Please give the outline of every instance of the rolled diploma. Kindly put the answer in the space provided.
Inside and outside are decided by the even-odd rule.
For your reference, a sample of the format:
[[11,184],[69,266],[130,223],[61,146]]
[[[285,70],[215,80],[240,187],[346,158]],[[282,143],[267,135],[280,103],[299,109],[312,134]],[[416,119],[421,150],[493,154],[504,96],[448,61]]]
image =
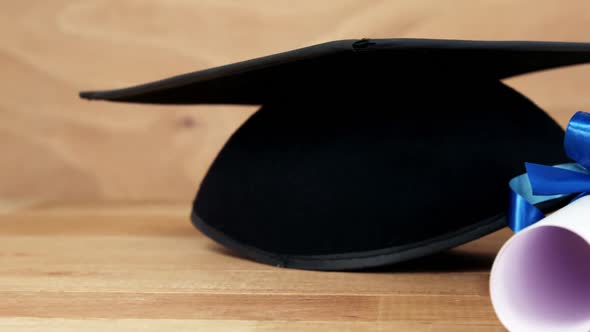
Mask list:
[[526,331],[535,331],[586,332],[590,331],[590,196],[585,196],[513,236],[502,248],[496,258],[490,275],[490,293],[495,311],[506,328],[513,332]]

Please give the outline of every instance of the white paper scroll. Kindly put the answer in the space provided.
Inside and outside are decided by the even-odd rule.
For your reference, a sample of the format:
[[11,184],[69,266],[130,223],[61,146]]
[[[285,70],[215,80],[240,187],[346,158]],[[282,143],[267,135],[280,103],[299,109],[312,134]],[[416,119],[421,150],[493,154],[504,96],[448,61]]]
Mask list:
[[590,196],[586,196],[574,202],[515,235],[503,246],[495,260],[490,277],[490,289],[493,306],[501,322],[512,332],[530,331],[539,332],[551,331],[562,332],[590,332]]

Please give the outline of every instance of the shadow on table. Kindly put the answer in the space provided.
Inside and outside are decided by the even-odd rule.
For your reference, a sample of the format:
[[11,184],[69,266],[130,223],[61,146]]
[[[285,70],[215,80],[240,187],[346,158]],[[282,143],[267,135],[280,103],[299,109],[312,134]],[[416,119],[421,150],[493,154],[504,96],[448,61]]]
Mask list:
[[[396,273],[409,273],[438,272],[442,273],[447,272],[490,272],[495,257],[495,253],[477,253],[455,249],[443,252],[417,259],[401,263],[372,268],[350,271],[348,272],[379,273],[389,272]],[[234,252],[216,244],[213,244],[208,248],[218,254],[229,256],[239,259],[247,259],[238,255]]]
[[490,272],[495,257],[495,253],[478,253],[456,250],[451,250],[413,260],[396,264],[362,270],[364,272],[415,272],[417,273],[424,272]]

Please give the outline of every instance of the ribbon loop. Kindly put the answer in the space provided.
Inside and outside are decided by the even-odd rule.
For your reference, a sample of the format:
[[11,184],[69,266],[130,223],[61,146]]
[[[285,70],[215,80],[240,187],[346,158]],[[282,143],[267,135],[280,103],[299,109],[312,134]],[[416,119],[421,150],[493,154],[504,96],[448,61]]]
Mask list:
[[573,160],[585,168],[590,168],[590,113],[582,112],[577,112],[570,121],[566,130],[564,141],[564,146],[566,154]]
[[573,194],[588,191],[590,191],[590,174],[584,173],[584,169],[578,169],[577,164],[573,164],[557,166],[548,166],[530,163],[526,163],[526,169],[532,188],[533,195],[545,195],[568,194]]

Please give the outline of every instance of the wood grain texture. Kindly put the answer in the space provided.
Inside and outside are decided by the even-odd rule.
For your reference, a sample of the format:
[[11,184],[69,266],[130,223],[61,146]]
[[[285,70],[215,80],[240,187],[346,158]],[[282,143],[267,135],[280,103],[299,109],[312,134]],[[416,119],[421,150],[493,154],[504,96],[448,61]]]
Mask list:
[[[255,107],[199,106],[195,107],[143,106],[82,101],[77,98],[78,90],[120,87],[336,39],[368,37],[405,37],[589,41],[590,2],[583,0],[568,1],[567,5],[554,0],[468,0],[324,1],[140,0],[43,1],[23,0],[0,3],[0,68],[3,76],[0,82],[0,148],[4,157],[0,159],[0,201],[48,201],[143,200],[190,201],[213,158],[232,132],[255,111]],[[590,106],[590,67],[586,66],[535,74],[510,80],[510,84],[524,92],[563,124],[576,111]]]
[[42,204],[0,213],[0,331],[102,330],[113,327],[117,330],[288,331],[470,331],[476,328],[482,331],[502,331],[491,307],[488,289],[489,270],[496,252],[509,235],[507,231],[497,233],[447,253],[391,267],[351,273],[290,270],[255,263],[235,256],[193,229],[186,216],[189,206],[174,204],[123,204],[52,205]]
[[[589,41],[590,2],[582,0],[563,2],[548,0],[421,0],[373,1],[351,0],[328,1],[142,0],[23,0],[0,2],[0,152],[0,329],[4,331],[292,331],[503,331],[492,311],[488,290],[489,268],[498,249],[510,234],[505,230],[444,254],[391,268],[353,273],[326,273],[278,269],[238,258],[193,230],[188,220],[189,204],[211,161],[232,132],[255,111],[256,107],[222,106],[145,106],[79,101],[78,90],[120,87],[336,39],[412,37],[506,40],[544,40]],[[510,79],[507,83],[523,92],[563,124],[577,110],[590,108],[590,66],[578,66]]]

